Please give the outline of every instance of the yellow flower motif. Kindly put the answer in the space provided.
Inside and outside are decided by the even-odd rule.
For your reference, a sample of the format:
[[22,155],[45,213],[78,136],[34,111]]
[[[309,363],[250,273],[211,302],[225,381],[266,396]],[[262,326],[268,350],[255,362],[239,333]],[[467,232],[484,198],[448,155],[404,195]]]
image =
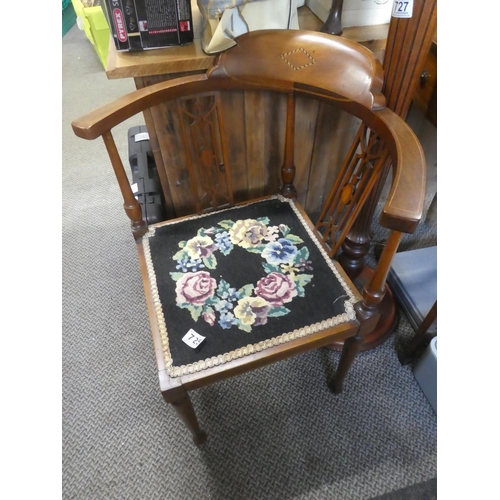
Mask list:
[[255,326],[267,323],[267,314],[270,309],[270,306],[268,302],[260,297],[246,297],[239,300],[237,305],[234,309],[234,316],[239,319],[243,325],[247,325],[250,326],[255,324]]
[[281,268],[283,273],[285,274],[287,273],[293,278],[295,275],[295,273],[301,271],[297,268],[293,266],[295,265],[291,264],[281,264]]
[[247,219],[245,220],[238,220],[229,231],[230,239],[232,243],[246,249],[261,244],[267,234],[267,226],[262,222],[252,219]]
[[208,257],[212,254],[216,247],[213,241],[210,237],[206,236],[196,236],[188,241],[185,246],[185,249],[192,260],[195,260]]

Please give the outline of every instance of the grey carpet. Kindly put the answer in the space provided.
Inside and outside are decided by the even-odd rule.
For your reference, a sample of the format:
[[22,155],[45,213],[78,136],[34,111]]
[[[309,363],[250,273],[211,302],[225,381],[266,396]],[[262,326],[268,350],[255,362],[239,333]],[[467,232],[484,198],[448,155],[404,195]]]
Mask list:
[[[408,366],[400,366],[395,351],[414,334],[403,315],[398,331],[384,345],[360,355],[355,362],[342,395],[333,396],[325,386],[338,364],[339,353],[327,350],[315,351],[192,393],[193,403],[209,437],[204,447],[196,448],[172,409],[164,403],[159,392],[152,345],[134,243],[102,141],[87,142],[73,136],[70,121],[118,95],[133,90],[132,80],[108,80],[90,43],[75,25],[63,39],[63,196],[62,219],[63,235],[62,402],[62,491],[64,500],[159,499],[187,500],[368,499],[427,482],[437,476],[437,419]],[[117,145],[126,155],[128,127],[141,124],[136,120],[116,130]],[[412,241],[435,238],[435,225],[423,225]]]
[[374,500],[437,500],[437,478],[434,478],[427,481],[405,488],[376,497]]

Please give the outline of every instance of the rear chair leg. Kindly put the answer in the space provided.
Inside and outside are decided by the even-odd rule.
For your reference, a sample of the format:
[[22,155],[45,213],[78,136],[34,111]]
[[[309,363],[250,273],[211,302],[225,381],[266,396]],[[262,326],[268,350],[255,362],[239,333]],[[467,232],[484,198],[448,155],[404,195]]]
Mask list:
[[207,437],[207,435],[200,427],[193,407],[189,396],[186,390],[181,385],[172,390],[167,390],[162,392],[162,395],[166,402],[172,404],[172,405],[186,426],[190,431],[192,433],[193,439],[196,445],[200,445],[204,443]]

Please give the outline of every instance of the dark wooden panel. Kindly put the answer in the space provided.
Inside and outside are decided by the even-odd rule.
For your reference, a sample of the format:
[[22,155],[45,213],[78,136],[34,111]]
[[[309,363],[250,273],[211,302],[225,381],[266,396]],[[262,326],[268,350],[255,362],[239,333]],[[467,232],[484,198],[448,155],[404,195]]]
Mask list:
[[[232,91],[222,94],[219,111],[222,117],[224,138],[227,148],[227,168],[230,172],[236,202],[277,192],[281,183],[280,172],[283,162],[287,95],[266,91]],[[299,97],[296,102],[295,153],[296,176],[295,183],[299,200],[309,213],[318,211],[346,154],[359,123],[358,119],[332,106],[304,97]],[[183,215],[194,209],[193,199],[186,168],[188,161],[181,134],[177,133],[181,127],[176,103],[158,105],[144,113],[164,190],[170,214]],[[144,83],[149,85],[168,79],[161,77],[148,77]]]

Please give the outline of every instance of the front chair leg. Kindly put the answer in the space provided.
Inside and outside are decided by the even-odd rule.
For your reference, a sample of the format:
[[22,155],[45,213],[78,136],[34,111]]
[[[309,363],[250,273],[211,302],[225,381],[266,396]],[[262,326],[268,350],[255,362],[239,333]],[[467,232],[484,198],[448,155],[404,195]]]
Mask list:
[[177,413],[191,433],[192,433],[193,439],[196,445],[200,445],[204,443],[207,437],[207,435],[200,427],[190,398],[186,390],[181,386],[179,386],[174,389],[162,391],[162,395],[166,402],[172,404]]
[[343,383],[348,372],[356,356],[359,352],[364,342],[364,337],[360,336],[358,332],[356,336],[348,338],[344,342],[341,356],[338,367],[333,380],[328,385],[331,391],[336,394],[341,394]]
[[358,306],[362,305],[359,303],[354,306],[357,311],[358,317],[364,318],[355,336],[348,338],[344,342],[341,356],[337,370],[333,380],[328,385],[334,394],[341,394],[343,383],[348,372],[356,356],[359,352],[364,344],[366,335],[370,333],[375,327],[380,317],[380,315],[376,313],[370,316]]
[[344,341],[344,345],[336,376],[332,383],[329,386],[333,392],[339,394],[342,390],[342,383],[356,355],[359,351],[366,336],[374,330],[380,317],[379,306],[385,294],[385,286],[387,275],[389,271],[392,259],[397,250],[400,241],[403,233],[396,231],[391,231],[388,237],[377,266],[370,280],[362,289],[363,300],[357,302],[354,307],[360,324],[359,330],[355,336]]

